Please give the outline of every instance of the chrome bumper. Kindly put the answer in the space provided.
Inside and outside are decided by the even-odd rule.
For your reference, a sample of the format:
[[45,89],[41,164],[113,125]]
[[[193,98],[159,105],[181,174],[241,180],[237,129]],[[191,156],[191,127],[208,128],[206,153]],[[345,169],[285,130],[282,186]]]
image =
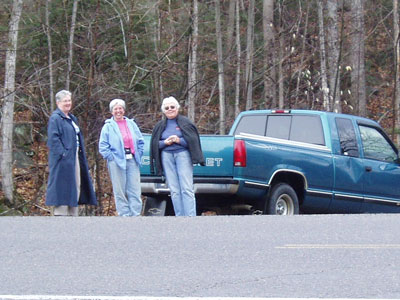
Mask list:
[[[194,178],[194,190],[195,194],[225,194],[230,195],[236,193],[239,187],[239,182],[230,178]],[[159,177],[147,178],[142,177],[141,184],[142,194],[147,195],[156,195],[169,194],[169,189],[163,178]]]

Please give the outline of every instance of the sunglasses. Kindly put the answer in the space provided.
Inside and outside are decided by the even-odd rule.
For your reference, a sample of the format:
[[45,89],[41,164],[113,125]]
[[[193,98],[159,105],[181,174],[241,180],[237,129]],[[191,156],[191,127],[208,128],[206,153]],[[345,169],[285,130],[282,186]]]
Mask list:
[[174,110],[176,107],[172,105],[173,106],[166,106],[165,105],[164,110],[166,110],[166,111],[170,109]]

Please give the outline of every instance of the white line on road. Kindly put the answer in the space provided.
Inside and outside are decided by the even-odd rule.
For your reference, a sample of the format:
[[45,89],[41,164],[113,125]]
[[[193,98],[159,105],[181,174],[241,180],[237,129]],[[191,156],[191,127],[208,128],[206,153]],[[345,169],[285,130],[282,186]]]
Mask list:
[[[258,300],[290,300],[294,299],[299,300],[299,299],[310,300],[322,300],[320,299],[329,300],[362,300],[362,298],[352,299],[354,298],[277,298],[269,297],[271,298],[259,297],[158,297],[150,296],[152,297],[142,296],[84,296],[42,295],[0,295],[0,300],[241,300],[245,299]],[[369,300],[379,300],[377,299],[368,299]],[[394,299],[384,299],[387,300],[396,300]]]
[[[0,295],[0,300],[241,300],[245,299],[258,300],[269,300],[273,299],[279,300],[283,300],[298,299],[296,298],[278,298],[240,297],[171,297],[139,296],[77,296],[47,295]],[[334,300],[340,300],[339,298]],[[309,300],[312,298],[307,298]]]
[[400,249],[400,244],[285,244],[287,245],[279,246],[278,246],[274,248],[281,249]]

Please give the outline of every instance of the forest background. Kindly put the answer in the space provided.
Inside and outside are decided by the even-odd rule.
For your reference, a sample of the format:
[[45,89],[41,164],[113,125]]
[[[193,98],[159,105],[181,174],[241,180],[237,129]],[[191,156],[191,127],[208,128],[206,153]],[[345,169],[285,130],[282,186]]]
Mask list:
[[160,105],[163,98],[173,94],[181,103],[182,112],[195,122],[201,133],[226,134],[239,111],[266,108],[313,109],[347,113],[368,117],[378,121],[398,144],[399,116],[399,31],[398,0],[174,0],[3,0],[0,4],[0,82],[5,84],[1,87],[1,175],[0,214],[46,215],[50,212],[44,201],[48,173],[47,162],[46,131],[48,119],[55,106],[54,94],[64,88],[72,92],[74,104],[72,113],[77,116],[84,134],[90,167],[99,203],[97,208],[86,208],[80,213],[91,215],[115,215],[112,192],[105,163],[98,152],[98,137],[105,119],[110,117],[108,106],[112,98],[123,98],[127,104],[126,115],[135,118],[143,133],[150,133],[155,123],[161,118]]

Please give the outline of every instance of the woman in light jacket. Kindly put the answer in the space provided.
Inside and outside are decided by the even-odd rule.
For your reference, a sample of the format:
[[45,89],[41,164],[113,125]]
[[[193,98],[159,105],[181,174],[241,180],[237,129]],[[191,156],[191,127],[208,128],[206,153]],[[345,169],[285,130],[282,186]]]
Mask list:
[[57,216],[78,216],[78,204],[98,205],[88,168],[88,163],[86,157],[84,141],[77,118],[71,112],[72,104],[71,93],[65,90],[61,90],[55,95],[57,108],[51,115],[48,125],[48,138],[47,145],[49,149],[49,175],[46,196],[46,205],[53,206],[53,214]]
[[110,102],[109,108],[112,114],[111,118],[106,120],[101,132],[99,143],[99,152],[107,161],[108,168],[112,184],[116,207],[117,212],[119,216],[136,216],[140,215],[142,209],[140,176],[140,172],[141,158],[143,153],[144,141],[142,134],[133,119],[124,117],[126,105],[124,100],[120,99],[115,99]]

